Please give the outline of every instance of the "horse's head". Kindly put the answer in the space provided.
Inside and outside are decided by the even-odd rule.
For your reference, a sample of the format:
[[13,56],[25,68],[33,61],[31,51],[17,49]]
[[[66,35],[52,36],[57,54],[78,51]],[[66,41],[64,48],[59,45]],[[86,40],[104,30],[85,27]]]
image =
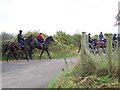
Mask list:
[[48,37],[50,41],[55,42],[55,41],[52,36],[50,36]]

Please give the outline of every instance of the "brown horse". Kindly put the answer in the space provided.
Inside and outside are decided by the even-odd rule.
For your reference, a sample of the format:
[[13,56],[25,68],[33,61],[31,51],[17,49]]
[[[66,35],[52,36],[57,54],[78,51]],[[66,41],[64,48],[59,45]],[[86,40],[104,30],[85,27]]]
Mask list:
[[24,47],[20,47],[20,44],[18,42],[14,42],[6,44],[5,46],[6,46],[3,52],[5,53],[5,52],[9,51],[7,55],[7,61],[8,63],[8,59],[9,57],[11,53],[13,57],[17,60],[19,59],[16,57],[16,52],[19,50],[23,52],[24,52],[25,56],[26,54],[26,58],[29,62],[28,56],[30,48],[30,46],[29,46],[33,40],[34,40],[33,35],[31,35],[26,39],[25,39],[24,43],[25,41]]
[[102,50],[105,54],[106,50],[104,49],[106,49],[106,45],[104,41],[97,40],[95,48],[97,49],[97,52],[95,53],[99,53],[99,48],[102,48]]

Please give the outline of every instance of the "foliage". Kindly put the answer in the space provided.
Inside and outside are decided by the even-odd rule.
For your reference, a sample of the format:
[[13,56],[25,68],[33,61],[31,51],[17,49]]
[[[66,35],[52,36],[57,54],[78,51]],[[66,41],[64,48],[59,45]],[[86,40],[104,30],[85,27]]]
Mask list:
[[[83,76],[83,77],[79,74],[78,74],[80,71],[80,66],[79,68],[80,63],[78,63],[78,64],[74,66],[74,68],[68,71],[65,71],[60,74],[55,80],[48,85],[48,88],[60,88],[58,89],[62,88],[60,89],[65,88],[118,88],[119,85],[118,80],[118,76],[111,77],[110,78],[108,74],[104,74],[104,72],[103,75],[99,76],[99,75],[100,74],[103,73],[99,71],[99,69],[102,69],[104,67],[105,68],[107,64],[105,64],[103,65],[104,62],[101,63],[100,61],[96,61],[96,63],[99,68],[96,69],[98,69],[99,72],[99,74],[87,75],[89,76]],[[114,66],[116,66],[115,63]],[[100,66],[101,64],[101,68]],[[116,73],[118,73],[117,71]],[[115,69],[114,70],[115,72]]]
[[6,42],[10,42],[12,39],[13,37],[14,39],[14,35],[13,34],[5,33],[7,32],[2,32],[0,35],[1,38],[2,36],[2,43]]
[[64,33],[66,32],[59,31],[56,33],[57,34],[53,36],[57,39],[57,41],[62,43],[66,45],[72,45],[70,44],[74,45],[79,46],[81,39],[81,35],[77,33],[78,34],[71,35]]

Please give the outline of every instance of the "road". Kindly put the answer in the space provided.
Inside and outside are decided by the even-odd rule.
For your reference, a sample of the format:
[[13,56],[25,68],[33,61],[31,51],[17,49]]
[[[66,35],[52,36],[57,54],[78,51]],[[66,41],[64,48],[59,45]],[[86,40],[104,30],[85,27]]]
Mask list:
[[[60,59],[58,60],[52,59],[54,60],[34,60],[28,61],[24,60],[14,61],[6,62],[2,62],[2,88],[47,88],[48,83],[49,83],[57,77],[60,73],[61,71],[62,73],[62,68],[67,69],[67,67],[65,63],[65,60],[64,59]],[[69,67],[70,67],[74,65],[78,62],[78,59],[77,58],[73,59],[75,58],[69,58],[68,60],[67,58],[68,66]]]

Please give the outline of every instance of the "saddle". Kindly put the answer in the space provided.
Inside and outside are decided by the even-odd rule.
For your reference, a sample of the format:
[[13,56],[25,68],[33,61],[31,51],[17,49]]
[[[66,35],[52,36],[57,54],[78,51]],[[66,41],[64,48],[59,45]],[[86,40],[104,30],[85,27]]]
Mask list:
[[23,48],[24,46],[24,44],[20,42],[18,42],[19,48]]
[[42,44],[41,42],[37,42],[37,46],[39,46],[43,47],[44,41]]

